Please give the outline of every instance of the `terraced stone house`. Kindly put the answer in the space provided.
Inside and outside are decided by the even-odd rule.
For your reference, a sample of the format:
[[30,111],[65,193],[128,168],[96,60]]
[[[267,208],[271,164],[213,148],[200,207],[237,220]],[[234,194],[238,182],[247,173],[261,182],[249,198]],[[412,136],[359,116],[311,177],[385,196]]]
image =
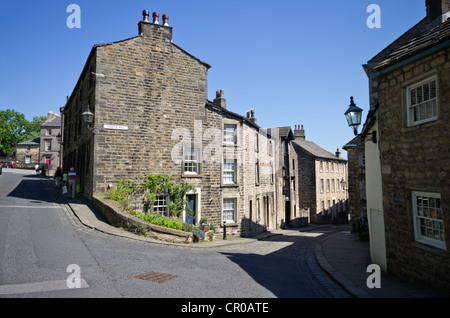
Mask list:
[[[244,116],[231,112],[227,107],[223,91],[218,90],[214,100],[210,101],[207,96],[207,78],[210,65],[190,54],[172,42],[173,28],[169,26],[167,14],[163,16],[163,24],[159,20],[159,14],[155,12],[150,23],[148,11],[144,10],[143,19],[138,23],[138,36],[116,42],[94,45],[73,91],[69,97],[63,111],[64,168],[74,167],[78,173],[78,183],[84,196],[91,200],[96,196],[104,193],[122,177],[133,181],[148,175],[162,174],[178,177],[195,187],[196,191],[188,194],[187,199],[195,214],[190,221],[197,225],[201,217],[208,217],[220,234],[224,221],[229,233],[246,236],[276,227],[276,220],[269,217],[276,209],[275,186],[271,181],[271,168],[275,163],[275,157],[269,149],[271,136],[257,125],[253,110]],[[168,196],[160,196],[154,205],[165,214],[169,213],[167,205]],[[83,123],[83,114],[89,110],[94,116],[91,126]]]
[[[367,178],[368,192],[377,192],[382,201],[380,207],[375,206],[376,202],[368,202],[369,225],[372,220],[371,232],[372,260],[380,263],[390,273],[409,281],[436,287],[450,293],[450,150],[450,0],[426,0],[426,17],[374,57],[364,66],[368,75],[370,88],[370,111],[362,135],[377,130],[378,143],[366,142],[366,177],[368,172],[378,176],[375,180],[381,179],[380,189]],[[370,161],[368,151],[375,147],[377,151],[370,151]]]

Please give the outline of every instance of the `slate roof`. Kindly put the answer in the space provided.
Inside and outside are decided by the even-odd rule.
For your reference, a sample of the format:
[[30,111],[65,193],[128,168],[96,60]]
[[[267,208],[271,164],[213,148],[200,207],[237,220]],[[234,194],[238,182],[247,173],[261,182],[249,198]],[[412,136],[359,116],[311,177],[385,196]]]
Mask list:
[[33,146],[40,145],[40,137],[37,137],[37,138],[30,140],[18,143],[17,144],[17,145],[24,146]]
[[61,127],[61,117],[56,117],[50,120],[45,121],[41,126],[42,127]]
[[292,130],[290,126],[285,126],[283,127],[279,127],[266,129],[270,135],[272,129],[278,129],[278,133],[279,137],[287,139],[294,140],[295,137],[294,136]]
[[446,21],[431,29],[426,30],[417,36],[410,40],[405,44],[390,54],[387,59],[379,63],[374,68],[374,70],[380,70],[397,63],[435,46],[442,43],[450,41],[450,19]]
[[337,160],[340,161],[347,162],[347,160],[343,158],[339,158],[334,154],[324,149],[318,145],[310,141],[307,141],[303,139],[295,139],[294,141],[294,145],[296,145],[302,148],[314,156],[318,158]]

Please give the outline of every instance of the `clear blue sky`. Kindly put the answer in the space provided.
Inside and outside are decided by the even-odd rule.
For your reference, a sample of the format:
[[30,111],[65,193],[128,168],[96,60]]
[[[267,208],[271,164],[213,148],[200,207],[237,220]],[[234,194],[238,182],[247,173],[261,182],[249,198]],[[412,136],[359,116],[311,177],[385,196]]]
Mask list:
[[[228,109],[245,116],[247,110],[254,107],[259,126],[266,128],[285,126],[304,125],[306,138],[333,152],[354,137],[352,131],[347,125],[343,114],[348,107],[350,96],[354,96],[356,104],[364,109],[363,118],[368,114],[368,80],[361,66],[419,21],[426,16],[425,0],[324,0],[320,1],[286,0],[273,1],[235,0],[220,1],[206,0],[117,1],[113,0],[44,0],[38,1],[2,0],[0,6],[0,109],[10,108],[22,113],[30,120],[35,116],[45,116],[49,110],[56,112],[65,104],[66,96],[71,94],[93,45],[130,38],[138,34],[137,24],[142,18],[143,9],[169,15],[173,33],[173,42],[210,65],[208,85],[208,99],[214,99],[216,90],[224,89]],[[65,11],[71,3],[81,6],[81,28],[67,28],[66,21],[70,14]],[[381,7],[381,28],[369,29],[365,21],[371,14],[366,11],[370,3]]]

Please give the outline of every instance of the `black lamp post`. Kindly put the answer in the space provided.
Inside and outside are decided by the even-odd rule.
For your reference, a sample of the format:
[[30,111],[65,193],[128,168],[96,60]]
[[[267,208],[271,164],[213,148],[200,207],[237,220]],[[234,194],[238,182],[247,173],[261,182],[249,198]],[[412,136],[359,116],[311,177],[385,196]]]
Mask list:
[[354,134],[357,135],[357,130],[359,126],[361,123],[361,117],[363,110],[355,105],[354,101],[352,96],[350,99],[350,105],[345,114],[349,127],[352,127],[354,131]]
[[364,138],[370,135],[372,142],[377,143],[377,136],[376,131],[369,133],[366,132],[361,134],[358,134],[358,127],[359,127],[361,123],[361,119],[363,110],[355,105],[354,101],[352,96],[350,99],[350,105],[346,112],[344,114],[347,120],[349,127],[353,128],[353,129],[355,136],[362,136]]
[[60,132],[59,132],[57,136],[56,137],[57,141],[59,144],[59,167],[63,166],[62,165],[62,150],[61,152],[62,144],[63,144],[62,141],[62,136]]

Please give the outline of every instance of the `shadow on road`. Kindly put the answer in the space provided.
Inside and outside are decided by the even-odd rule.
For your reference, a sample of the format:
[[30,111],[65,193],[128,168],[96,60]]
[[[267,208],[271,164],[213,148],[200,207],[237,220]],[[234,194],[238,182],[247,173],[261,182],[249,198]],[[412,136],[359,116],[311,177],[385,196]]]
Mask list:
[[38,175],[25,175],[23,179],[7,196],[12,197],[30,200],[31,202],[36,203],[51,202],[55,202],[48,194],[46,183],[48,178],[44,176]]
[[[285,298],[309,298],[332,297],[315,276],[314,272],[320,270],[316,263],[314,256],[312,252],[315,244],[321,240],[321,236],[327,232],[326,230],[312,233],[305,233],[305,236],[287,235],[278,235],[263,239],[270,245],[271,242],[285,242],[292,243],[285,247],[266,254],[221,252],[221,254],[226,256],[233,262],[244,270],[259,284],[271,291],[276,297]],[[311,264],[316,264],[314,268]]]

